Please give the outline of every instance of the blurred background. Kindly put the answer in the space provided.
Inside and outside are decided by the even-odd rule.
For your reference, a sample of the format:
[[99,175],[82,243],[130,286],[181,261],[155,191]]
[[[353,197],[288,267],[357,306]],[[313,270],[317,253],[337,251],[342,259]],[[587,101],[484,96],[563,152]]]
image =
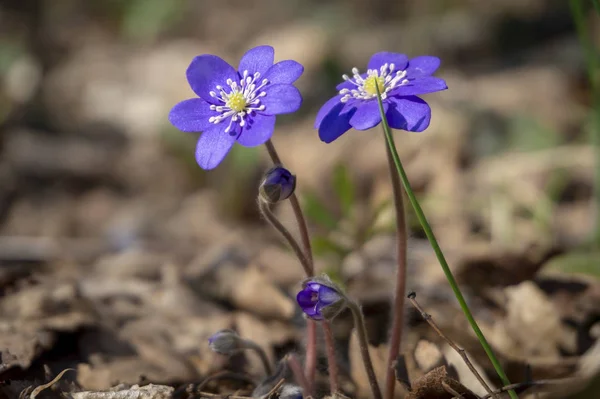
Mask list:
[[[235,66],[247,49],[263,44],[274,46],[276,60],[295,59],[306,67],[297,84],[305,99],[300,112],[279,117],[273,141],[287,167],[298,176],[297,190],[309,220],[317,264],[364,304],[376,367],[384,368],[389,305],[394,269],[394,221],[383,136],[379,128],[364,132],[351,131],[330,145],[322,143],[312,125],[317,111],[352,67],[364,69],[372,53],[382,51],[439,56],[443,63],[436,75],[447,80],[448,91],[425,96],[433,112],[430,129],[422,133],[395,132],[397,148],[434,230],[486,336],[498,352],[513,383],[532,379],[581,378],[568,392],[582,390],[600,371],[600,235],[596,233],[596,160],[592,143],[600,134],[599,75],[600,20],[590,0],[301,1],[77,0],[4,0],[0,2],[0,320],[1,394],[15,398],[23,389],[47,382],[68,366],[76,369],[62,390],[102,390],[120,383],[158,383],[175,387],[195,382],[226,367],[260,377],[263,369],[253,355],[225,359],[210,352],[205,340],[219,328],[232,328],[263,346],[273,362],[291,350],[303,351],[302,319],[293,300],[303,276],[298,262],[258,215],[256,197],[261,175],[270,165],[265,149],[236,147],[216,170],[204,173],[194,162],[195,135],[179,132],[168,123],[167,114],[175,103],[193,97],[184,73],[194,55],[215,53]],[[410,214],[410,273],[408,286],[445,332],[468,350],[496,387],[500,386],[488,361],[462,315],[416,219]],[[453,355],[408,305],[403,347],[414,379],[433,367],[421,364],[433,348],[450,362]],[[343,314],[334,324],[346,393],[367,398],[368,386],[350,336],[351,318]],[[454,359],[461,382],[483,395],[477,383]],[[276,209],[284,222],[294,231],[292,212],[285,202]],[[208,386],[216,392],[240,388],[239,381]],[[596,396],[593,383],[580,398]]]

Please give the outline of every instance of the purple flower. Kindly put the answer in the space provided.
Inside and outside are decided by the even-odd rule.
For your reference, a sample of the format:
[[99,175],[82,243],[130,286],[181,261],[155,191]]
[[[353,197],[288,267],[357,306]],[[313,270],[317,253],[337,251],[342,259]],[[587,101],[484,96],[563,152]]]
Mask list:
[[290,171],[283,167],[279,166],[276,166],[267,171],[260,186],[260,192],[262,197],[269,203],[275,203],[289,198],[294,192],[296,184],[296,178]]
[[250,50],[242,57],[237,71],[225,61],[218,56],[206,54],[195,57],[186,71],[188,81],[192,89],[199,97],[183,101],[174,106],[169,115],[170,122],[179,129],[185,132],[203,132],[198,141],[195,154],[197,163],[204,169],[209,170],[215,168],[224,158],[235,142],[247,147],[257,146],[266,142],[272,135],[275,124],[275,115],[294,112],[300,108],[302,98],[297,88],[292,85],[303,73],[303,66],[297,62],[290,60],[274,63],[274,49],[270,46],[259,46]]
[[325,103],[319,111],[315,123],[315,129],[318,129],[320,139],[329,144],[351,128],[359,130],[367,130],[379,124],[381,120],[377,99],[377,88],[379,88],[387,121],[392,128],[418,132],[425,130],[430,123],[431,111],[427,103],[416,95],[445,90],[447,86],[444,80],[431,76],[440,65],[440,59],[432,56],[421,56],[410,59],[404,54],[381,52],[373,55],[369,61],[367,73],[360,74],[357,68],[352,69],[353,77],[343,76],[344,82],[337,86],[338,94]]
[[346,300],[344,296],[334,286],[319,278],[316,278],[306,281],[302,289],[297,295],[297,301],[303,312],[309,317],[316,320],[321,320],[325,319],[329,320],[336,316],[345,306]]

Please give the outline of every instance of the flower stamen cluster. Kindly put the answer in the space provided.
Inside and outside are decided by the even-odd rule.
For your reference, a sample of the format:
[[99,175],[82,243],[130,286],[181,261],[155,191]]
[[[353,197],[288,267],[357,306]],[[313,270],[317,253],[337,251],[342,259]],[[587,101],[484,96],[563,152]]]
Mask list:
[[357,87],[352,89],[344,88],[338,92],[343,97],[339,100],[343,103],[348,102],[352,98],[358,100],[368,100],[376,97],[378,88],[383,100],[387,99],[387,93],[396,88],[409,82],[406,78],[407,74],[406,70],[401,70],[395,71],[396,67],[394,63],[385,63],[378,69],[369,69],[365,77],[361,76],[358,69],[356,67],[351,70],[353,74],[352,78],[345,74],[342,76],[344,80],[356,86]]
[[226,83],[229,87],[229,92],[221,85],[216,86],[216,91],[210,91],[209,95],[225,105],[210,105],[211,110],[221,113],[220,115],[210,117],[209,122],[217,124],[226,119],[231,117],[228,127],[224,130],[226,134],[232,132],[232,125],[239,120],[240,127],[244,127],[246,123],[245,117],[249,114],[253,114],[256,111],[265,111],[265,105],[260,105],[260,99],[268,94],[264,91],[260,91],[270,82],[266,79],[262,79],[258,84],[261,75],[260,72],[256,72],[251,76],[247,70],[243,70],[242,77],[239,83],[231,79],[227,79]]

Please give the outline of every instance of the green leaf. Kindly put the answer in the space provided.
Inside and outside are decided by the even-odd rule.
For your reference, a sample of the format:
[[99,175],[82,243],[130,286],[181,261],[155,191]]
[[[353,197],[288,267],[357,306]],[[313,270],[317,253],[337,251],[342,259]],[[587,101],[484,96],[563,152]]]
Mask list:
[[351,251],[336,243],[327,237],[317,235],[312,238],[311,243],[313,251],[316,256],[323,256],[331,254],[342,257],[349,253]]
[[556,272],[575,275],[585,275],[600,278],[600,253],[596,252],[573,252],[557,256],[548,261],[540,270],[540,274]]
[[355,194],[356,190],[351,178],[348,168],[343,164],[339,164],[334,168],[333,175],[333,185],[334,191],[338,197],[344,217],[349,217],[351,213],[355,200]]
[[532,151],[556,147],[561,141],[561,137],[558,132],[543,125],[541,121],[525,115],[520,115],[515,117],[510,121],[509,132],[509,145],[514,149],[521,151]]
[[305,203],[303,208],[308,218],[315,223],[329,230],[334,230],[337,226],[338,221],[334,214],[331,212],[313,192],[309,192],[304,195],[303,202]]
[[167,1],[161,0],[132,0],[125,3],[126,7],[122,23],[122,30],[126,37],[136,40],[145,40],[152,41],[168,26],[175,23],[184,13],[181,0],[171,0]]

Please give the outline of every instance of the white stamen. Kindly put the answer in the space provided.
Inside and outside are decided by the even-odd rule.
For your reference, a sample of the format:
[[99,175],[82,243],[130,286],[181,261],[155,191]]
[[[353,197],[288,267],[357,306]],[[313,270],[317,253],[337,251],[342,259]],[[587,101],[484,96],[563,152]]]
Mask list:
[[[268,79],[264,79],[260,80],[261,75],[258,71],[251,75],[248,70],[243,70],[241,78],[239,82],[227,79],[227,86],[215,85],[216,91],[210,91],[209,95],[223,104],[217,105],[211,104],[208,108],[220,114],[209,117],[209,123],[218,124],[229,118],[229,123],[225,130],[226,133],[235,134],[234,124],[238,124],[241,128],[247,125],[247,117],[256,115],[256,111],[264,111],[266,108],[264,104],[260,104],[262,98],[268,94],[263,90],[269,83]],[[234,96],[238,97],[241,95],[245,103],[244,110],[238,111],[230,108],[229,101]]]
[[356,67],[351,70],[353,75],[351,79],[347,74],[342,75],[343,80],[353,84],[356,88],[344,88],[338,91],[342,98],[339,100],[344,103],[352,99],[359,100],[368,100],[376,97],[376,94],[371,94],[365,90],[365,84],[368,79],[382,79],[383,83],[383,88],[380,93],[382,100],[386,99],[390,91],[398,87],[410,83],[406,76],[407,72],[404,70],[395,71],[396,65],[392,63],[388,64],[387,63],[382,65],[379,69],[371,69],[367,70],[365,79],[362,77]]

